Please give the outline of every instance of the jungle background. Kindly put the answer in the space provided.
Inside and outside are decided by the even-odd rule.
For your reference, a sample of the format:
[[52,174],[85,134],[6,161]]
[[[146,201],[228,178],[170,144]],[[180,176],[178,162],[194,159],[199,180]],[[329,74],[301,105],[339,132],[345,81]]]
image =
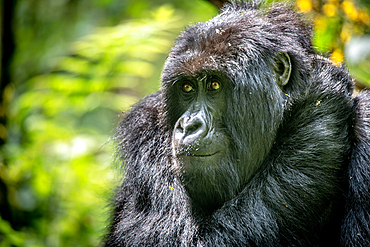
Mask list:
[[[119,163],[114,160],[114,142],[111,137],[121,114],[142,97],[158,90],[160,73],[166,56],[176,37],[186,25],[208,19],[217,14],[217,9],[208,2],[199,0],[1,0],[0,13],[1,35],[0,134],[0,247],[17,246],[99,246],[108,224],[110,198],[122,175],[119,171]],[[370,0],[298,0],[293,4],[297,10],[303,13],[312,21],[315,32],[313,39],[316,49],[332,59],[336,65],[345,62],[360,89],[370,85]]]

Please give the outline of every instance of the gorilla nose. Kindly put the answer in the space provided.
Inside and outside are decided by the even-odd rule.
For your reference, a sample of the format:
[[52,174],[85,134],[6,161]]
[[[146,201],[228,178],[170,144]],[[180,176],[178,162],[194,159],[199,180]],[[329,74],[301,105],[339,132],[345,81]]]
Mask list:
[[179,144],[188,145],[196,141],[198,141],[205,137],[206,133],[206,124],[204,119],[199,112],[198,114],[191,116],[183,115],[179,120],[175,129],[175,136],[174,136],[176,140]]

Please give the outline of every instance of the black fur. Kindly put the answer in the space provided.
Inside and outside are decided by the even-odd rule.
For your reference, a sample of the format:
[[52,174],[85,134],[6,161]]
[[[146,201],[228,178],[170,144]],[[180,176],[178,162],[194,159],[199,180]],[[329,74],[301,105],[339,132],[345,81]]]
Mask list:
[[[370,246],[370,93],[364,92],[353,96],[352,81],[344,67],[334,67],[328,60],[315,53],[311,44],[311,31],[289,7],[276,5],[264,10],[252,3],[242,2],[233,2],[224,7],[222,13],[209,21],[189,27],[180,35],[166,62],[162,75],[162,90],[145,98],[128,112],[118,128],[116,136],[120,155],[125,167],[125,177],[116,195],[113,222],[104,246]],[[219,165],[209,164],[211,168],[207,170],[202,167],[186,170],[178,159],[173,140],[174,129],[178,128],[178,120],[191,103],[183,99],[180,91],[176,89],[179,81],[193,79],[199,81],[210,75],[224,82],[222,97],[213,105],[202,107],[210,132],[215,131],[212,141],[223,141],[226,152]],[[275,56],[282,53],[289,54],[292,68],[288,84],[278,87],[271,66],[276,62]],[[202,143],[196,142],[180,152],[191,153],[191,148],[202,148]]]

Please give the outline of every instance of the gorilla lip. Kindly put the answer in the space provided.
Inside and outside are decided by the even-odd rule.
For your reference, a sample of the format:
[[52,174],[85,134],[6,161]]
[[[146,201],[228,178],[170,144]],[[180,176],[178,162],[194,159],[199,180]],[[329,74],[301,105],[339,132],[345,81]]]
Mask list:
[[185,156],[200,157],[208,157],[213,156],[219,153],[221,151],[217,151],[217,152],[209,154],[193,154],[189,153],[185,154]]

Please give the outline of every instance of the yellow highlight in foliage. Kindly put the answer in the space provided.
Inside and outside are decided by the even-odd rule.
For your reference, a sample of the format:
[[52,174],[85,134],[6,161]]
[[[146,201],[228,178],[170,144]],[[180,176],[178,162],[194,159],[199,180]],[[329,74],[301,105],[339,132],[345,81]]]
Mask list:
[[335,4],[333,5],[338,6],[340,1],[341,0],[330,0],[328,2],[331,4]]
[[307,0],[298,0],[296,3],[298,7],[301,12],[307,12],[311,11],[312,7],[312,5],[311,1]]
[[343,27],[341,31],[340,36],[342,42],[345,43],[351,39],[351,33],[352,33],[350,29],[348,27],[344,26]]
[[327,27],[327,18],[326,18],[323,16],[318,16],[314,22],[314,24],[317,30],[325,30]]
[[358,12],[353,2],[348,0],[344,0],[342,4],[342,8],[346,15],[352,20],[356,21],[358,18]]
[[335,49],[333,53],[331,54],[330,58],[333,63],[337,66],[341,65],[343,62],[344,58],[342,50],[338,49]]
[[331,17],[335,16],[337,12],[337,8],[336,5],[332,4],[325,4],[323,7],[323,11],[326,16]]
[[360,20],[361,21],[365,24],[368,25],[370,25],[370,19],[369,15],[366,11],[362,10],[361,12],[360,10],[358,17]]

